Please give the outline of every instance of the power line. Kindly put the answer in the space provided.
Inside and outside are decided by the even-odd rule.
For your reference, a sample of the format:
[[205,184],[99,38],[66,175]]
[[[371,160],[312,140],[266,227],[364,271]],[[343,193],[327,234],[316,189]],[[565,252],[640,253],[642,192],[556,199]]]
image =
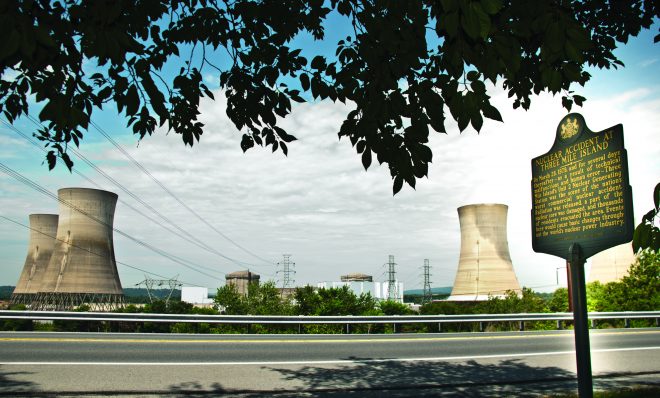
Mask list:
[[140,170],[151,179],[162,189],[183,207],[196,217],[199,220],[215,232],[235,246],[242,250],[246,253],[270,265],[271,261],[266,260],[249,250],[240,245],[207,221],[206,219],[202,217],[171,191],[134,158],[118,143],[111,138],[102,128],[92,121],[89,123],[112,144],[118,150]]
[[[102,257],[103,255],[95,252],[86,248],[76,245],[46,233],[38,229],[33,228],[18,221],[14,220],[0,214],[0,218],[4,219],[10,222],[39,233],[53,239],[64,243],[70,246],[87,252],[94,255]],[[129,268],[140,271],[144,273],[152,275],[161,278],[168,278],[163,276],[123,262],[115,260],[116,263]],[[199,286],[199,285],[186,282],[187,285],[195,286]]]
[[196,268],[205,268],[182,258],[155,247],[124,232],[110,225],[68,202],[53,194],[45,188],[17,172],[0,162],[0,170],[22,183],[43,194],[82,214],[91,219],[111,229],[120,235],[132,241],[137,244],[146,248],[176,263],[194,271],[217,280],[224,280],[215,276],[202,271]]
[[[127,206],[151,221],[162,227],[168,231],[197,246],[211,253],[219,256],[237,265],[246,269],[250,266],[258,267],[260,266],[237,260],[225,255],[214,248],[206,244],[199,238],[192,239],[188,237],[193,235],[186,231],[177,224],[165,216],[127,188],[97,166],[90,160],[74,148],[69,147],[68,150],[111,183],[148,209],[159,218],[174,227],[178,232],[173,231],[162,224],[129,205]],[[25,138],[29,140],[26,136],[12,125],[2,120],[3,123],[11,128]],[[41,128],[41,125],[35,118],[28,114],[27,116],[30,121],[37,126]],[[88,177],[82,177],[89,181]]]
[[[78,151],[73,148],[69,148],[70,151],[94,170],[128,195],[146,207],[163,220],[167,222],[179,231],[179,232],[173,230],[124,201],[119,199],[121,203],[150,221],[158,225],[167,231],[176,235],[182,239],[200,248],[234,263],[239,266],[247,269],[247,265],[253,265],[227,256],[198,239],[196,240],[187,236],[190,234],[168,218],[163,215],[124,186],[106,173]],[[33,145],[46,153],[46,150],[36,143],[25,134],[12,125],[1,119],[0,121]],[[98,184],[74,168],[71,170],[93,185],[100,188]],[[204,268],[212,272],[217,272],[217,270],[209,267],[198,265],[199,267]],[[33,123],[40,125],[32,117],[28,116]],[[253,266],[259,267],[257,264]]]

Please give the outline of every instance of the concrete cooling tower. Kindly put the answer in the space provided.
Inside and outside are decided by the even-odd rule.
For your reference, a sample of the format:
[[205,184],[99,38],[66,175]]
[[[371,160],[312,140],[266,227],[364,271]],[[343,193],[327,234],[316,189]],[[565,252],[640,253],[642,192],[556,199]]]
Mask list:
[[55,246],[43,278],[42,284],[35,305],[40,310],[67,310],[85,304],[96,310],[111,310],[123,304],[123,292],[116,266],[113,241],[113,224],[117,195],[106,191],[82,188],[63,188],[58,191],[60,210]]
[[514,271],[509,252],[507,237],[507,214],[508,206],[501,204],[475,204],[463,206],[458,208],[459,219],[461,232],[461,248],[458,268],[455,280],[449,300],[464,301],[487,300],[489,295],[494,296],[503,296],[509,289],[520,293],[520,286]]
[[51,214],[31,214],[29,217],[30,231],[29,241],[27,254],[23,269],[10,299],[12,304],[21,304],[30,305],[36,296],[40,289],[44,273],[51,257],[56,240],[55,239],[58,223],[58,216]]
[[631,242],[616,246],[601,252],[595,255],[591,258],[591,269],[588,282],[598,281],[604,284],[615,281],[619,281],[628,274],[628,270],[632,264],[636,261]]

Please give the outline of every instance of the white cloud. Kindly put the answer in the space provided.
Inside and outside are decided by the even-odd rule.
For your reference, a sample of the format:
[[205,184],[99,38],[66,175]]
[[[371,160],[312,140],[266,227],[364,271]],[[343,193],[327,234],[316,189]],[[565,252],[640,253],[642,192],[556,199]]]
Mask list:
[[[241,246],[275,263],[287,252],[296,264],[296,281],[302,283],[336,279],[347,272],[364,272],[382,280],[387,255],[394,254],[400,276],[408,284],[420,285],[423,259],[431,259],[434,286],[452,283],[460,249],[460,234],[456,207],[472,203],[506,203],[509,207],[508,241],[514,266],[523,285],[535,287],[554,285],[556,268],[563,266],[563,260],[532,252],[529,220],[531,159],[550,149],[558,121],[565,115],[559,99],[544,95],[534,99],[531,111],[512,110],[505,93],[495,89],[494,101],[502,113],[505,123],[486,121],[480,135],[469,129],[460,135],[453,122],[447,135],[433,135],[430,143],[434,156],[428,179],[419,180],[416,191],[406,187],[394,198],[391,194],[391,180],[386,166],[373,165],[367,173],[347,139],[339,141],[336,134],[348,109],[345,105],[326,102],[296,105],[291,115],[280,124],[299,139],[289,145],[289,157],[257,147],[243,154],[239,146],[241,135],[225,116],[225,101],[219,93],[216,102],[203,101],[201,120],[207,125],[200,144],[185,148],[179,136],[161,131],[145,139],[137,148],[131,135],[105,128],[146,168],[198,214]],[[656,126],[660,125],[660,104],[657,86],[623,93],[613,98],[590,99],[580,111],[593,131],[623,122],[637,217],[650,207],[651,189],[658,180],[660,168]],[[125,160],[116,150],[105,144],[83,145],[83,152],[117,180],[199,240],[230,257],[255,264],[252,269],[268,278],[275,275],[275,265],[267,265],[237,248],[199,221]],[[237,270],[241,266],[206,252],[159,228],[119,203],[116,214],[115,227],[149,243],[201,265],[218,270],[217,275]],[[165,275],[180,274],[185,281],[214,287],[221,283],[172,263],[116,235],[117,260]],[[56,212],[56,204],[1,175],[0,201],[4,213],[20,219],[47,206]],[[87,184],[64,172],[46,174],[43,168],[26,173],[51,189]],[[10,266],[17,269],[0,273],[2,283],[13,284],[25,255],[13,245]],[[143,278],[139,272],[119,266],[124,286],[131,286]],[[137,206],[131,198],[91,172],[85,171],[106,189],[117,192],[121,199]],[[26,232],[2,222],[1,237],[17,233],[27,237]]]

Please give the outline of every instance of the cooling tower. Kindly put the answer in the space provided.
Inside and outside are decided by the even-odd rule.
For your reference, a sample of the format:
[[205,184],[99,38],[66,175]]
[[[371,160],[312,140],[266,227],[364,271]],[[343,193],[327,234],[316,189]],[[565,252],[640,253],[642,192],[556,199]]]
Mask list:
[[58,222],[58,216],[51,214],[32,214],[29,216],[30,232],[28,250],[23,269],[11,297],[11,304],[24,304],[28,305],[32,303],[41,286],[42,279],[54,248]]
[[474,204],[463,206],[458,208],[459,219],[461,232],[461,247],[458,268],[455,280],[449,300],[487,300],[489,295],[494,296],[503,296],[509,289],[520,293],[520,287],[514,271],[509,253],[507,238],[507,214],[508,206],[501,204]]
[[628,274],[629,267],[634,263],[636,259],[632,249],[631,242],[616,246],[601,252],[595,255],[591,258],[591,269],[588,282],[598,281],[604,284],[615,281],[619,281]]
[[63,188],[58,191],[60,210],[55,246],[43,278],[36,305],[40,309],[65,310],[85,304],[96,310],[111,310],[123,303],[123,292],[117,271],[114,253],[113,236],[113,222],[117,195],[106,191],[82,188]]

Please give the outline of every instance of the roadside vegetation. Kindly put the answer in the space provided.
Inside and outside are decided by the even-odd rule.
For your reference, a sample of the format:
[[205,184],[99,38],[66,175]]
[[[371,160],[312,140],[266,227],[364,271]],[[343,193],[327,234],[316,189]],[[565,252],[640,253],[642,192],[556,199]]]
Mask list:
[[[370,316],[387,315],[412,315],[417,314],[407,305],[392,301],[378,301],[368,294],[357,295],[346,287],[316,290],[310,286],[297,288],[291,297],[283,297],[273,282],[250,285],[247,296],[241,295],[232,284],[219,288],[212,307],[201,308],[176,300],[163,301],[159,300],[143,305],[129,304],[116,312],[137,313],[256,315],[290,315],[313,316],[366,315]],[[478,331],[483,326],[488,331],[519,330],[518,322],[493,322],[483,325],[469,323],[443,323],[440,330],[437,324],[387,324],[351,325],[349,330],[345,325],[222,325],[203,323],[110,322],[92,321],[64,321],[42,322],[23,320],[0,320],[0,330],[90,331],[181,333],[343,333],[444,332]],[[636,263],[631,266],[629,274],[620,281],[603,284],[596,282],[587,285],[588,310],[596,312],[631,311],[660,311],[660,253],[648,249],[639,255]],[[494,297],[482,302],[466,302],[436,301],[422,305],[418,314],[433,315],[531,313],[568,312],[568,290],[561,287],[551,294],[535,292],[525,287],[520,295],[510,291],[503,297]],[[525,330],[556,329],[557,325],[554,321],[525,322]],[[592,323],[592,327],[601,328],[624,327],[624,320],[604,320]],[[654,320],[630,320],[631,327],[646,327],[656,325]],[[76,311],[89,311],[89,307],[82,306]],[[15,306],[9,309],[22,310],[25,306]],[[561,326],[571,328],[570,321]]]

